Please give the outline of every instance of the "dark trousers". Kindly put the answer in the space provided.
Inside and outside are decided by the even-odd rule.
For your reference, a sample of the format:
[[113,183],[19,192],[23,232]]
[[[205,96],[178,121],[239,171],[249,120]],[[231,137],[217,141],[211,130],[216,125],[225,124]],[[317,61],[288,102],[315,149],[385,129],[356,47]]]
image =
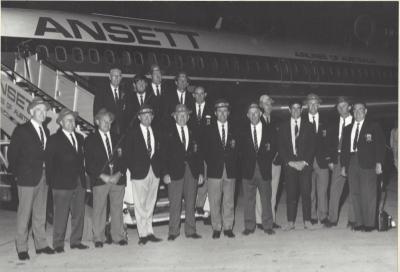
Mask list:
[[374,168],[370,169],[365,169],[361,168],[359,164],[359,160],[357,154],[351,156],[348,173],[350,196],[352,198],[352,202],[354,211],[356,226],[375,227],[375,222],[377,203],[377,176]]
[[76,188],[71,190],[56,189],[52,189],[53,195],[54,218],[53,235],[53,247],[64,247],[64,243],[68,220],[69,214],[71,214],[71,226],[70,245],[76,245],[81,243],[83,231],[84,223],[85,201],[85,192],[84,188],[82,188],[80,180],[78,180],[78,184]]
[[285,184],[287,195],[287,220],[290,222],[295,222],[297,213],[297,206],[299,195],[300,194],[302,199],[302,203],[303,221],[310,221],[311,217],[311,176],[312,168],[309,166],[304,167],[302,171],[299,171],[287,165],[285,167]]
[[262,214],[261,214],[263,229],[272,229],[273,220],[271,204],[271,180],[264,180],[261,175],[259,168],[258,163],[256,163],[253,179],[242,179],[243,186],[244,198],[244,217],[245,229],[254,230],[256,226],[256,217],[255,213],[256,197],[256,193],[257,189],[259,190],[262,209]]
[[185,234],[190,235],[196,232],[195,211],[195,207],[198,183],[191,173],[189,165],[185,162],[185,169],[184,178],[177,180],[172,180],[168,187],[168,195],[170,207],[169,235],[179,235],[180,231],[180,220],[182,205],[182,198],[184,198],[185,208]]

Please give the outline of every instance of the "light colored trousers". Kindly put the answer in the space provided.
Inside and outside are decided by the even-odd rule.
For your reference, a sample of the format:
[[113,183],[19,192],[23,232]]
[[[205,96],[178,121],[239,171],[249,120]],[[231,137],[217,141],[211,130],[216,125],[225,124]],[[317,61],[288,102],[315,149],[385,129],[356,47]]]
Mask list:
[[132,192],[133,200],[134,204],[135,216],[139,237],[145,237],[153,233],[152,222],[154,209],[157,197],[158,188],[160,179],[156,177],[150,165],[149,171],[147,175],[144,179],[132,179]]
[[[276,165],[272,163],[272,167],[271,174],[272,177],[271,182],[271,193],[272,191],[271,200],[271,204],[273,219],[274,222],[276,222],[276,198],[279,185],[280,178],[281,172],[281,165]],[[257,189],[256,196],[256,222],[257,224],[261,224],[262,205],[261,204],[259,191]]]
[[314,160],[311,181],[311,219],[315,219],[321,221],[328,218],[328,196],[329,174],[329,168],[324,169],[320,168],[315,158]]

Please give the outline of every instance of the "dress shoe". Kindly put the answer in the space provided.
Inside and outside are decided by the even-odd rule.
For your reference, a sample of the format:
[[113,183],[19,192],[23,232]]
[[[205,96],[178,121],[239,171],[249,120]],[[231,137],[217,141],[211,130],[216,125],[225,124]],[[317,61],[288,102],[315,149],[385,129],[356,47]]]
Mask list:
[[38,254],[44,253],[45,254],[53,254],[55,253],[53,249],[47,246],[47,247],[41,249],[37,249],[36,252]]
[[209,215],[208,217],[204,218],[203,221],[204,225],[211,225],[211,219]]
[[311,219],[310,221],[312,225],[314,225],[318,223],[318,220],[316,219]]
[[328,221],[325,225],[325,227],[329,227],[327,228],[332,227],[336,227],[337,226],[337,222],[335,223],[328,220]]
[[213,231],[212,238],[213,239],[219,239],[220,237],[221,232],[219,231]]
[[229,238],[234,238],[235,236],[235,235],[232,230],[224,230],[224,236],[227,236]]
[[161,242],[162,240],[162,239],[155,236],[153,235],[155,234],[151,234],[147,236],[147,240],[153,242]]
[[295,227],[294,222],[288,222],[287,225],[284,226],[283,230],[286,231],[290,231],[295,229]]
[[102,248],[103,247],[103,243],[98,241],[99,242],[95,242],[95,248]]
[[17,253],[18,255],[19,260],[23,261],[24,260],[28,260],[30,259],[29,255],[27,251],[22,251],[24,252],[19,252]]
[[371,232],[376,228],[372,227],[369,227],[365,226],[363,230],[363,232]]
[[119,244],[121,246],[129,245],[127,244],[129,243],[125,240],[121,240],[118,242],[116,243]]
[[264,229],[262,225],[263,224],[256,224],[257,228],[261,230],[263,230]]
[[186,236],[187,238],[198,239],[202,238],[201,237],[199,234],[195,233],[187,235]]
[[148,240],[147,241],[147,237],[140,237],[138,243],[140,245],[145,245],[146,244]]
[[82,250],[87,249],[90,247],[81,243],[78,244],[72,245],[69,247],[72,249],[78,249]]
[[55,247],[54,250],[56,253],[64,253],[65,251],[64,252],[64,247],[60,247],[62,246],[58,247]]
[[205,213],[204,209],[201,207],[196,207],[195,212],[196,210],[196,213],[200,215],[204,215]]
[[324,225],[324,226],[328,224],[329,224],[329,220],[326,218],[325,218],[319,222]]
[[272,229],[264,229],[264,233],[269,234],[267,235],[271,235],[275,234],[275,231]]
[[246,236],[250,234],[254,233],[255,230],[253,229],[254,230],[246,229],[241,233]]
[[170,241],[174,241],[179,235],[169,235],[167,240]]
[[314,230],[318,227],[314,225],[314,223],[313,225],[311,221],[304,221],[304,229],[310,230]]
[[274,222],[273,225],[273,229],[279,229],[282,227]]
[[347,226],[345,227],[352,229],[354,228],[355,224],[354,222],[348,221]]
[[350,229],[353,231],[364,231],[364,226],[360,225],[361,226],[354,226]]

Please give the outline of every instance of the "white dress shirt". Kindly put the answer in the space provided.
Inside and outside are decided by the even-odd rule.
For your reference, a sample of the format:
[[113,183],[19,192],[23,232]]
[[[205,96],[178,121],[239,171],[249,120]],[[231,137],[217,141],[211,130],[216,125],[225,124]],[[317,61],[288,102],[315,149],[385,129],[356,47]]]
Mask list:
[[222,142],[222,125],[224,126],[225,134],[225,146],[227,143],[228,127],[228,122],[223,123],[217,120],[217,122],[220,138]]
[[110,134],[110,132],[105,133],[99,130],[99,132],[101,136],[103,143],[106,153],[108,153],[107,149],[106,140],[106,136],[108,137],[110,144],[111,152],[112,153],[107,155],[110,156],[113,152],[113,146]]
[[114,87],[114,86],[110,84],[110,87],[113,93],[114,99],[115,102],[116,100],[117,97],[120,98],[119,87]]
[[[261,122],[257,122],[259,123],[255,125],[257,137],[257,145],[259,149],[260,145],[260,144],[262,136],[262,122],[260,121]],[[252,124],[250,124],[251,128],[251,133],[253,141],[253,145],[254,143],[254,135],[253,133],[254,129],[254,125]]]
[[312,125],[313,121],[313,116],[316,124],[316,133],[318,133],[319,127],[319,114],[318,112],[314,115],[313,115],[309,113],[308,112],[309,119],[309,121]]
[[[182,127],[184,128],[184,130],[186,143],[185,150],[187,150],[189,142],[189,134],[187,125],[186,125]],[[179,137],[180,135],[181,142],[183,142],[182,139],[181,130],[181,126],[176,123],[176,126],[178,131]]]
[[198,115],[199,106],[200,108],[201,112],[200,110],[201,116],[202,116],[204,112],[205,102],[201,103],[202,104],[195,103],[196,113],[195,111],[196,118]]
[[[350,152],[354,152],[353,149],[353,145],[356,131],[357,127],[358,122],[359,123],[359,127],[358,136],[357,143],[359,139],[362,126],[365,119],[359,122],[355,121],[352,128],[351,134],[350,151]],[[356,147],[355,151],[358,151]]]
[[141,98],[142,96],[143,104],[145,104],[146,96],[146,92],[140,93],[138,92],[136,93],[139,104],[140,106],[143,105],[139,103],[141,103]]
[[[149,126],[148,128],[150,132],[150,136],[151,152],[150,157],[152,157],[155,151],[154,147],[155,145],[154,135],[151,127]],[[146,150],[147,148],[147,127],[141,124],[140,125],[140,126],[144,139],[146,146]]]
[[297,121],[298,130],[300,134],[301,118],[299,118],[296,120],[292,118],[291,119],[291,136],[292,142],[293,154],[297,155],[296,149],[295,146],[296,146],[295,141],[296,137],[295,132],[295,127]]
[[269,124],[271,120],[271,117],[269,116],[267,116],[264,114],[262,115],[267,125],[268,124]]
[[158,84],[152,83],[152,88],[155,96],[157,96],[157,85],[158,87],[160,96],[161,94],[161,84]]
[[45,148],[46,147],[47,139],[46,134],[43,128],[43,126],[33,119],[30,119],[30,120],[38,135],[39,139],[41,139],[40,136],[40,127],[41,127],[43,131],[44,145],[43,147]]
[[77,146],[78,144],[76,136],[74,132],[69,132],[63,129],[62,130],[63,132],[66,136],[69,141],[74,148],[74,143],[72,141],[71,136],[71,134],[74,139],[75,143],[75,150],[78,151],[78,146]]
[[342,117],[340,117],[339,128],[339,130],[338,139],[340,140],[342,134],[342,130],[343,122],[345,123],[345,127],[351,124],[352,123],[352,119],[353,119],[352,115],[347,116],[344,120]]
[[187,91],[181,92],[178,90],[177,89],[178,101],[181,101],[181,95],[183,95],[182,101],[183,99],[182,104],[185,104],[186,92]]

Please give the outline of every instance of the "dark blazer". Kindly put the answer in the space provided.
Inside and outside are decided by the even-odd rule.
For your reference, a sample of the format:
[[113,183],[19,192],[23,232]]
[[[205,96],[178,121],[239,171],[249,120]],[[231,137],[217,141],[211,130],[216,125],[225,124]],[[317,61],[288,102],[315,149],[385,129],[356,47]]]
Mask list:
[[299,133],[298,144],[299,144],[297,157],[294,155],[293,150],[291,132],[291,118],[289,118],[282,123],[279,129],[278,136],[278,151],[280,156],[282,160],[282,164],[287,165],[289,161],[305,161],[312,167],[315,154],[316,142],[315,138],[315,134],[312,127],[308,121],[304,118],[301,119],[300,129]]
[[84,138],[78,133],[74,133],[77,139],[78,153],[76,151],[67,137],[60,128],[56,133],[49,137],[45,151],[46,157],[46,180],[52,189],[62,189],[71,190],[77,188],[78,177],[84,189],[86,185],[85,179],[84,160],[83,148]]
[[192,128],[188,124],[189,136],[189,142],[187,150],[185,150],[177,130],[175,123],[170,126],[168,131],[165,136],[162,146],[163,159],[164,171],[164,175],[170,175],[171,179],[174,180],[182,179],[184,175],[185,167],[185,160],[189,165],[190,169],[194,178],[198,178],[199,174],[203,174],[204,170],[204,163],[200,147],[201,148],[198,137],[194,132]]
[[[174,111],[177,104],[179,104],[179,98],[177,94],[177,91],[176,87],[168,90],[165,95],[166,95],[164,100],[163,102],[163,106],[162,108],[163,112],[162,116],[166,119],[163,120],[168,123],[168,127],[173,125],[175,123],[171,115]],[[188,91],[186,91],[185,100],[185,105],[193,112],[194,102],[193,94]]]
[[144,138],[139,124],[137,124],[134,129],[129,131],[125,140],[124,156],[127,166],[131,173],[131,179],[144,179],[147,175],[149,171],[150,165],[156,177],[160,177],[161,161],[161,145],[160,140],[161,140],[159,132],[153,127],[152,128],[155,143],[154,144],[154,155],[150,158],[147,151],[147,147],[146,140],[148,140]]
[[[104,167],[104,165],[108,162],[107,153],[106,149],[104,145],[99,131],[97,131],[91,134],[85,139],[84,146],[84,150],[86,171],[90,177],[91,185],[92,186],[102,185],[106,184],[99,178],[100,174],[110,174],[110,170],[108,166]],[[115,146],[117,143],[117,137],[111,133],[111,145],[113,145],[113,150],[114,154],[113,159],[113,172],[115,173],[119,171],[121,172],[122,176],[117,185],[126,185],[126,181],[125,177],[126,169],[122,154],[123,154],[123,150],[120,146],[120,151],[116,150]]]
[[202,113],[201,119],[199,120],[197,116],[197,112],[196,105],[194,102],[192,112],[190,116],[189,122],[190,122],[193,128],[199,135],[203,134],[206,127],[206,126],[210,125],[212,121],[214,121],[215,114],[214,113],[213,108],[210,103],[206,100]]
[[225,166],[228,179],[229,178],[236,178],[237,168],[237,163],[239,151],[239,142],[238,137],[234,129],[231,122],[228,122],[228,130],[226,144],[224,150],[218,128],[217,122],[213,122],[213,123],[205,128],[203,150],[204,157],[207,164],[207,177],[210,178],[220,179],[223,174],[224,165]]
[[[141,106],[140,107],[140,102],[137,96],[137,93],[133,92],[129,92],[131,93],[128,96],[129,101],[127,104],[126,109],[124,113],[126,120],[127,126],[125,126],[130,128],[127,132],[131,129],[136,127],[139,123],[139,120],[137,115]],[[145,92],[144,103],[148,105],[149,105],[153,108],[155,108],[155,97],[151,92],[147,91]],[[155,113],[157,112],[154,109]]]
[[107,87],[102,90],[97,92],[95,95],[93,109],[93,115],[95,116],[98,111],[102,108],[106,108],[107,110],[111,112],[115,115],[115,119],[112,125],[111,130],[112,133],[119,137],[119,136],[125,132],[127,126],[129,121],[126,115],[126,111],[130,101],[131,94],[127,90],[123,89],[121,85],[119,87],[119,93],[120,97],[119,98],[118,103],[116,103],[114,97],[113,92],[111,89],[110,84],[108,84]]
[[[318,132],[315,136],[316,144],[315,157],[319,167],[322,169],[327,169],[328,167],[328,158],[329,160],[328,147],[327,135],[328,123],[323,115],[322,116],[319,112],[318,128]],[[312,122],[310,122],[309,117],[307,112],[302,118],[303,120],[303,118],[309,122],[314,132],[314,128]]]
[[[273,131],[275,135],[274,135],[276,138],[276,143],[277,141],[278,133],[281,121],[280,119],[274,116],[270,115],[270,121],[268,124],[263,115],[262,114],[261,120],[265,125],[270,127],[271,131]],[[281,165],[282,163],[281,159],[278,152],[277,152],[273,161],[274,164],[277,165]]]
[[[338,154],[339,140],[339,134],[340,118],[338,115],[329,127],[328,126],[327,133],[327,145],[328,159],[328,163],[332,163],[337,164],[338,162],[338,158],[339,152]],[[343,138],[342,140],[342,145],[343,143]]]
[[[11,141],[8,149],[8,153],[9,168],[16,179],[19,186],[36,186],[40,181],[43,171],[43,164],[45,160],[45,153],[41,146],[41,142],[38,134],[30,121],[16,127],[11,137]],[[47,128],[43,126],[47,139],[49,139],[49,132]]]
[[[371,121],[366,118],[361,129],[359,133],[359,137],[357,145],[357,154],[359,162],[361,168],[366,169],[370,169],[375,168],[377,162],[383,165],[385,156],[385,141],[383,132],[379,125],[375,122]],[[353,119],[353,123],[345,128],[343,135],[343,138],[341,154],[341,164],[346,167],[348,167],[350,162],[351,132],[354,122],[354,117]]]
[[274,158],[277,151],[277,146],[276,139],[274,136],[274,132],[271,128],[266,126],[261,121],[262,125],[262,136],[257,154],[254,148],[253,137],[253,132],[252,128],[249,123],[243,128],[243,132],[240,138],[240,154],[241,160],[240,160],[242,172],[242,177],[246,179],[253,179],[256,163],[257,161],[258,163],[262,178],[265,180],[271,180],[271,170],[272,162]]

